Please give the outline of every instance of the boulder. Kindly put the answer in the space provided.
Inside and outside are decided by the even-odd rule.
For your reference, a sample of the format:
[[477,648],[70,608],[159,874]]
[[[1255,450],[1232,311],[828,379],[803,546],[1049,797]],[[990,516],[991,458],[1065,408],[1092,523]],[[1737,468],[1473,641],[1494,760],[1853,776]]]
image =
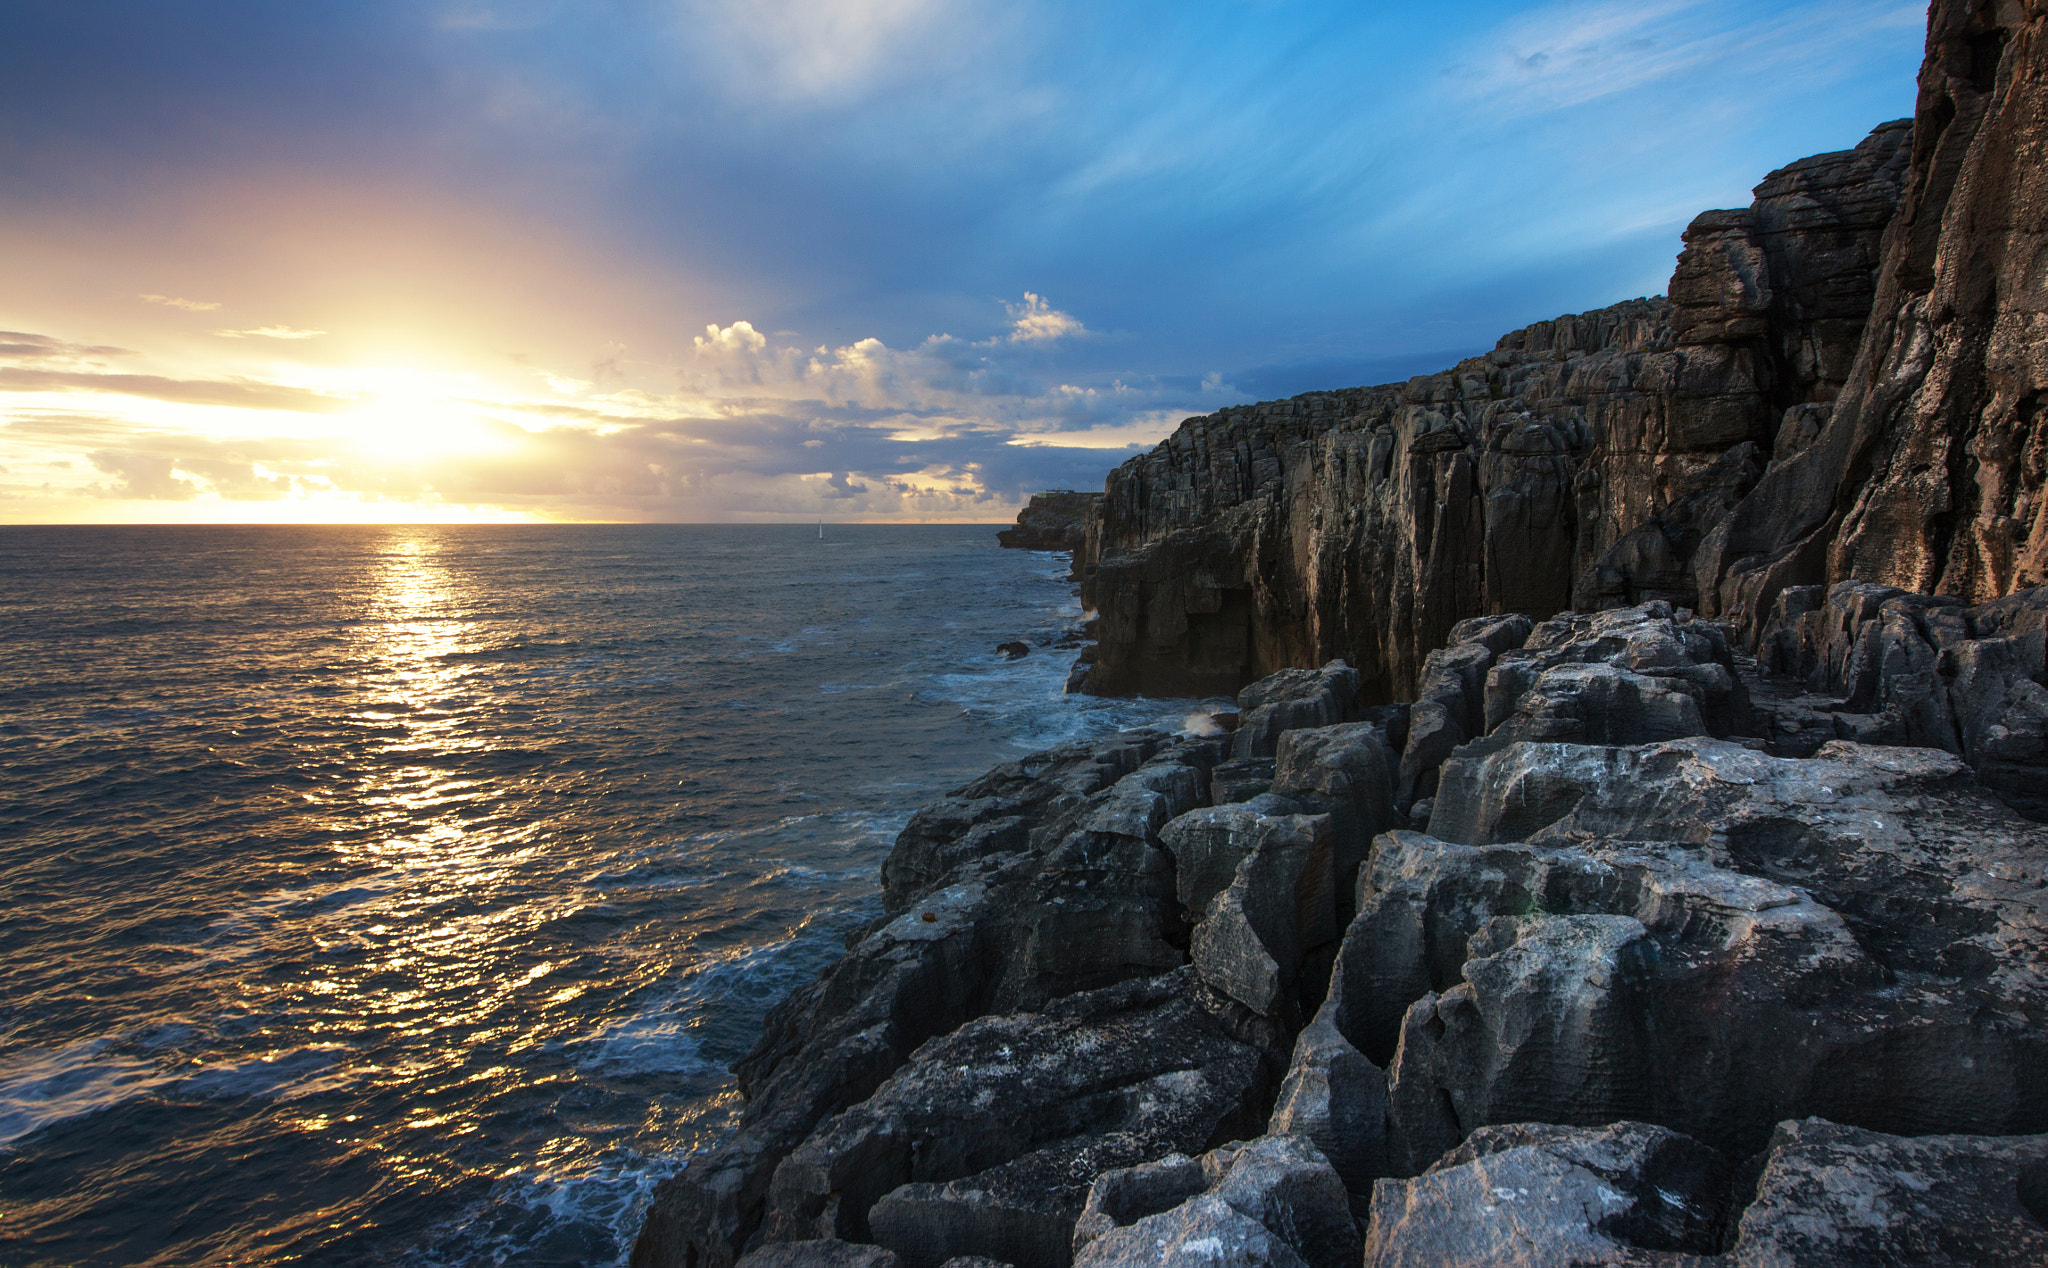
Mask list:
[[2011,1268],[2048,1263],[2048,1136],[1891,1136],[1815,1119],[1781,1123],[1772,1136],[1752,1200],[1742,1212],[1727,1259],[1732,1266],[1797,1264],[1805,1268],[1966,1268]]
[[1351,720],[1358,706],[1359,675],[1342,660],[1332,660],[1319,670],[1283,670],[1246,687],[1238,695],[1240,719],[1232,739],[1232,756],[1238,760],[1274,757],[1281,733],[1300,728],[1324,727]]
[[1720,1154],[1681,1134],[1643,1123],[1619,1122],[1603,1126],[1572,1128],[1534,1122],[1481,1128],[1414,1180],[1381,1179],[1374,1187],[1363,1263],[1370,1268],[1450,1268],[1464,1264],[1492,1268],[1552,1268],[1557,1265],[1678,1265],[1717,1251],[1728,1166]]
[[1244,1144],[1224,1146],[1197,1162],[1177,1157],[1130,1175],[1114,1172],[1098,1177],[1075,1233],[1075,1265],[1171,1265],[1193,1261],[1316,1268],[1349,1268],[1358,1261],[1359,1236],[1344,1188],[1324,1157],[1303,1137],[1267,1134]]
[[2048,1137],[1894,1136],[1807,1118],[1778,1124],[1744,1182],[1735,1183],[1722,1156],[1683,1135],[1638,1122],[1571,1128],[1535,1123],[1482,1128],[1414,1180],[1383,1179],[1375,1187],[1364,1263],[1370,1268],[1448,1268],[1459,1265],[1626,1265],[1632,1268],[1899,1268],[1912,1266],[2011,1268],[2048,1262],[2048,1236],[2042,1218],[2048,1171]]
[[[1408,832],[1382,836],[1360,884],[1360,908],[1336,960],[1331,1020],[1368,1059],[1388,1066],[1389,1170],[1412,1175],[1480,1125],[1536,1120],[1585,1126],[1627,1117],[1670,1126],[1737,1155],[1759,1150],[1775,1121],[1811,1113],[1888,1131],[2029,1131],[2048,1124],[2048,1046],[2038,1036],[2048,1003],[2034,979],[2039,966],[1949,954],[1946,973],[1886,960],[1846,917],[1801,888],[1718,866],[1687,845],[1612,840],[1463,846]],[[1926,915],[1901,907],[1903,931],[1925,937]]]

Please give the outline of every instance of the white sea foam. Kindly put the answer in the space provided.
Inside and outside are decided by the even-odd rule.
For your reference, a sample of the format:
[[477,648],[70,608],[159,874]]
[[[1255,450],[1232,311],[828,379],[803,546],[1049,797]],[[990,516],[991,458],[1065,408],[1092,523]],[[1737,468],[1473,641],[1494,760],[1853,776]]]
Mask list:
[[124,1035],[83,1040],[53,1048],[23,1050],[0,1060],[0,1145],[58,1123],[100,1112],[152,1093],[203,1099],[246,1097],[291,1100],[347,1086],[348,1076],[335,1069],[337,1054],[348,1051],[344,1045],[320,1045],[276,1051],[213,1066],[181,1055],[164,1060],[139,1056],[131,1049],[152,1045],[130,1043]]

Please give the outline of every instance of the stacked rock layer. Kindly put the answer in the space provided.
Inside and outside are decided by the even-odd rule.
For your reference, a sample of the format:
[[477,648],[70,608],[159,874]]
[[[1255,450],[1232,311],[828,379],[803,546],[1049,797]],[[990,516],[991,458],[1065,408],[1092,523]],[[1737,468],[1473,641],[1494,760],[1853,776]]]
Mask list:
[[[1845,652],[1806,613],[1773,635],[1817,682],[1851,681],[1852,694],[1824,694],[1763,670],[1715,623],[1661,602],[1537,622],[1519,614],[1463,622],[1421,668],[1426,693],[1408,706],[1366,707],[1349,665],[1284,671],[1243,691],[1233,731],[1215,737],[1142,732],[1049,750],[992,772],[915,815],[883,869],[886,912],[821,979],[780,1005],[739,1073],[749,1101],[738,1134],[661,1187],[636,1252],[636,1263],[1168,1264],[1199,1252],[1236,1264],[1661,1263],[2042,1263],[2048,1245],[2048,834],[1976,777],[1996,756],[1913,745],[1910,719],[1932,707],[1911,657],[1854,650],[1886,636],[1885,611],[1947,614],[1954,660],[2030,667],[2034,688],[2047,679],[2048,588],[1970,610],[1843,584],[1813,610],[1873,612]],[[1962,732],[2008,732],[2013,691],[1944,696]]]

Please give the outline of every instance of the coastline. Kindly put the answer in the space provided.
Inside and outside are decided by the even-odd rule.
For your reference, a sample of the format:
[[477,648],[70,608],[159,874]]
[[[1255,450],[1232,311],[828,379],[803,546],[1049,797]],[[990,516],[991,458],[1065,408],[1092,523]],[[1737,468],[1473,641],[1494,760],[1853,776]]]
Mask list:
[[[1065,514],[1081,521],[1073,571],[1101,624],[1072,681],[1086,691],[1237,693],[1211,736],[1137,732],[1004,764],[917,813],[883,867],[885,912],[823,976],[782,1003],[738,1071],[749,1102],[738,1134],[660,1187],[633,1255],[635,1265],[1167,1265],[1185,1254],[1269,1265],[2039,1263],[2048,1260],[2048,502],[2035,452],[2042,443],[2037,320],[2014,277],[2048,196],[2015,156],[2033,143],[2046,14],[1936,0],[1918,116],[1769,175],[1750,209],[1702,213],[1688,231],[1669,295],[1530,326],[1447,373],[1198,417]],[[1918,475],[1932,455],[1969,452],[1935,492]]]

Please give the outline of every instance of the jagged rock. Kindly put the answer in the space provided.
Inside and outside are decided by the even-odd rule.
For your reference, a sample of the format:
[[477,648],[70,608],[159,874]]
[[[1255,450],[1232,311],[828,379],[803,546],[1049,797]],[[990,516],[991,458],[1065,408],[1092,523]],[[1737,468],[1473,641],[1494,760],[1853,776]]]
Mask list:
[[1255,1128],[1263,1059],[1257,1047],[1235,1037],[1230,1008],[1206,994],[1190,971],[1051,1001],[1042,1012],[982,1018],[928,1044],[869,1099],[842,1112],[789,1156],[776,1171],[763,1234],[771,1241],[833,1235],[885,1244],[914,1268],[929,1268],[956,1254],[983,1254],[1017,1263],[1062,1264],[1089,1185],[1103,1171],[1211,1145]]
[[[2034,1131],[2048,1125],[2047,887],[2040,831],[1972,787],[1960,762],[1936,751],[1833,744],[1809,761],[1779,759],[1722,741],[1695,739],[1631,748],[1516,743],[1463,769],[1453,760],[1434,822],[1440,832],[1478,844],[1532,838],[1472,853],[1401,833],[1381,839],[1338,965],[1348,998],[1370,1001],[1345,1031],[1370,1058],[1391,1060],[1393,1116],[1414,1167],[1479,1123],[1529,1118],[1582,1123],[1590,1116],[1648,1118],[1736,1152],[1757,1149],[1768,1121],[1810,1113],[1887,1131]],[[1391,1011],[1414,998],[1389,1058]],[[1616,843],[1647,838],[1672,844],[1628,849]]]
[[1177,1265],[1195,1263],[1232,1268],[1308,1268],[1286,1243],[1260,1223],[1240,1213],[1219,1197],[1205,1194],[1167,1212],[1147,1217],[1130,1226],[1113,1230],[1082,1247],[1073,1261],[1076,1268],[1121,1268],[1138,1265]]
[[1211,772],[1211,801],[1216,805],[1247,802],[1271,791],[1276,771],[1275,762],[1268,760],[1248,759],[1220,763]]
[[1828,740],[1847,739],[1942,748],[1966,759],[1982,782],[2023,815],[2048,821],[2048,587],[2030,589],[1972,609],[1956,600],[1909,594],[1887,586],[1844,581],[1832,587],[1791,587],[1779,593],[1759,644],[1761,668],[1794,679],[1811,694],[1774,700],[1764,733],[1780,756],[1807,756]]
[[1358,672],[1340,660],[1333,660],[1318,670],[1283,670],[1244,688],[1238,695],[1240,719],[1232,738],[1232,756],[1240,760],[1275,756],[1280,735],[1288,730],[1329,726],[1349,720],[1356,711],[1359,686]]
[[1791,410],[1835,399],[1869,314],[1881,234],[1900,193],[1910,128],[1883,125],[1854,150],[1808,158],[1768,176],[1748,211],[1708,213],[1689,230],[1669,301],[1650,298],[1540,324],[1504,336],[1494,351],[1405,384],[1317,393],[1190,418],[1167,440],[1108,476],[1085,594],[1102,611],[1102,644],[1087,685],[1104,693],[1225,690],[1283,667],[1346,658],[1370,701],[1421,698],[1426,654],[1446,644],[1458,620],[1509,611],[1545,616],[1657,600],[1699,607],[1694,555],[1762,476]]
[[945,1261],[939,1268],[1014,1268],[1010,1264],[983,1256],[957,1256]]
[[1481,1128],[1413,1180],[1382,1179],[1374,1186],[1370,1230],[1362,1259],[1367,1268],[1449,1268],[1456,1265],[1543,1268],[1559,1265],[1635,1265],[1697,1263],[1682,1254],[1709,1255],[1716,1252],[1727,1163],[1718,1153],[1679,1133],[1642,1123],[1618,1122],[1603,1127],[1573,1128],[1531,1123]]
[[1308,951],[1336,941],[1336,881],[1333,852],[1334,836],[1328,815],[1262,816],[1228,886],[1214,896],[1193,932],[1190,950],[1194,967],[1207,984],[1262,1016],[1278,1018],[1292,1001],[1292,990]]
[[1748,731],[1752,722],[1747,690],[1736,677],[1733,653],[1725,629],[1682,613],[1661,601],[1632,608],[1589,614],[1563,614],[1535,628],[1521,646],[1503,651],[1491,666],[1484,685],[1482,733],[1504,740],[1545,740],[1603,744],[1631,744],[1709,734],[1721,736]]
[[1174,1157],[1132,1174],[1112,1172],[1098,1178],[1074,1234],[1076,1266],[1179,1264],[1191,1261],[1273,1266],[1305,1265],[1309,1268],[1347,1268],[1357,1262],[1360,1241],[1344,1188],[1324,1157],[1304,1137],[1268,1134],[1241,1145],[1225,1146],[1200,1161]]
[[1436,769],[1457,747],[1486,732],[1486,687],[1491,669],[1504,652],[1520,647],[1534,626],[1526,616],[1512,616],[1464,621],[1452,629],[1450,645],[1429,654],[1424,664],[1420,694],[1411,707],[1406,747],[1401,758],[1397,802],[1403,808],[1433,793]]
[[1445,774],[1461,797],[1440,802],[1434,826],[1447,839],[1477,843],[1519,838],[1560,844],[1608,839],[1659,839],[1692,844],[1713,864],[1799,887],[1846,917],[1861,942],[1892,969],[1976,977],[1997,963],[2001,982],[2012,989],[2039,990],[2048,952],[2048,861],[2041,831],[1977,788],[1960,760],[1935,750],[1830,743],[1808,760],[1778,758],[1722,741],[1697,739],[1631,748],[1518,744]]
[[1069,743],[1003,765],[915,812],[882,867],[885,907],[892,912],[904,910],[920,891],[937,883],[964,862],[981,856],[1023,850],[1031,845],[1033,832],[1050,823],[1057,832],[1063,816],[1137,769],[1167,746],[1170,738],[1158,731],[1125,732],[1104,743]]
[[1391,1173],[1387,1153],[1387,1096],[1384,1072],[1352,1044],[1337,1023],[1351,1012],[1345,1001],[1342,974],[1331,979],[1329,992],[1312,1022],[1298,1035],[1292,1060],[1267,1125],[1269,1134],[1306,1137],[1326,1157],[1349,1193],[1369,1196],[1373,1179]]
[[1008,912],[1010,946],[994,1006],[1003,1010],[1035,1007],[1049,998],[1171,970],[1184,962],[1185,938],[1175,897],[1174,865],[1158,834],[1169,821],[1200,804],[1206,787],[1205,771],[1221,742],[1190,740],[1164,751],[1080,811],[1073,831],[1045,854],[1025,893]]
[[1824,425],[1798,451],[1781,457],[1699,548],[1693,565],[1703,609],[1756,632],[1782,589],[1854,578],[1979,603],[2048,581],[2048,496],[2043,496],[2048,427],[2041,404],[2048,391],[2048,340],[2039,298],[2041,237],[2048,228],[2048,173],[2038,159],[2048,84],[2038,72],[2048,48],[2048,16],[2032,1],[1937,0],[1932,4],[1904,196],[1888,229],[1859,354]]
[[1349,896],[1373,838],[1401,820],[1394,803],[1396,763],[1386,743],[1384,727],[1371,721],[1283,732],[1278,744],[1273,792],[1330,819],[1333,836],[1333,871],[1339,909],[1346,920],[1350,914]]
[[997,645],[996,651],[1004,655],[1009,660],[1014,661],[1028,656],[1030,649],[1028,644],[1018,641],[1013,641]]
[[[996,769],[913,815],[883,870],[887,918],[854,942],[845,956],[770,1012],[754,1049],[734,1067],[748,1102],[737,1134],[658,1187],[634,1252],[636,1264],[730,1265],[758,1225],[773,1170],[822,1120],[869,1095],[922,1042],[1001,1005],[1004,995],[1050,989],[1046,974],[1015,982],[1044,966],[1017,951],[1019,913],[1034,896],[1034,878],[1054,844],[1076,836],[1083,820],[1099,811],[1103,822],[1149,821],[1152,798],[1187,797],[1200,769],[1176,760],[1181,755],[1204,761],[1209,746],[1152,732],[1128,732],[1101,743],[1062,745]],[[1153,928],[1172,915],[1164,892],[1149,915]],[[1142,869],[1157,846],[1123,850]],[[1182,956],[1152,952],[1163,968],[1179,965]],[[1141,784],[1120,797],[1115,790],[1126,777]]]
[[901,1268],[901,1260],[890,1251],[871,1245],[857,1245],[833,1239],[814,1239],[806,1241],[762,1247],[743,1256],[738,1262],[737,1268]]

